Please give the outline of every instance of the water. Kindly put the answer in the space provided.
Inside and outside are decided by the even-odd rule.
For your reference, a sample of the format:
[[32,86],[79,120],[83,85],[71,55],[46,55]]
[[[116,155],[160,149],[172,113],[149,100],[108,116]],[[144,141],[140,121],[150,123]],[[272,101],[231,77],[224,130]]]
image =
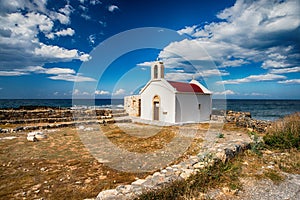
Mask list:
[[226,101],[222,100],[213,100],[213,109],[216,110],[221,110],[225,108],[227,105],[227,110],[239,111],[246,112],[250,112],[252,117],[253,118],[263,120],[268,120],[273,121],[277,119],[281,118],[289,114],[295,113],[296,112],[300,112],[300,100],[234,100],[230,99]]
[[[213,100],[213,110],[231,110],[236,111],[251,112],[252,118],[264,120],[269,120],[273,121],[286,115],[296,112],[300,112],[300,100]],[[17,108],[21,106],[48,106],[55,107],[68,108],[76,105],[78,107],[92,107],[96,106],[98,108],[123,108],[123,99],[99,99],[91,100],[81,99],[77,100],[67,99],[0,99],[0,108]]]
[[98,108],[123,108],[123,99],[73,99],[75,100],[69,99],[0,99],[0,108],[18,108],[21,106],[40,106],[64,108],[77,107],[92,107],[96,106]]

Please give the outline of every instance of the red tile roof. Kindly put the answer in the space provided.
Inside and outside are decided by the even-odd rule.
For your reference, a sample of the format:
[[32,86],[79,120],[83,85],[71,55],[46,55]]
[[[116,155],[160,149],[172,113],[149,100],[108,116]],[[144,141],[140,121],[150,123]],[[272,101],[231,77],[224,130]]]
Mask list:
[[179,92],[187,92],[200,93],[204,93],[202,89],[197,85],[192,83],[191,84],[189,83],[178,82],[172,81],[167,81]]

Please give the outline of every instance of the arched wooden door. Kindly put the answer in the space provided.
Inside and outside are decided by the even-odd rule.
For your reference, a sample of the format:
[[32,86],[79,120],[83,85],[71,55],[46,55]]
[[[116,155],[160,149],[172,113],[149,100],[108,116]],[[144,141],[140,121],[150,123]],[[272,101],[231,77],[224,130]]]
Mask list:
[[157,96],[154,96],[153,101],[153,120],[155,120],[159,121],[160,104],[160,100],[159,96],[155,95]]

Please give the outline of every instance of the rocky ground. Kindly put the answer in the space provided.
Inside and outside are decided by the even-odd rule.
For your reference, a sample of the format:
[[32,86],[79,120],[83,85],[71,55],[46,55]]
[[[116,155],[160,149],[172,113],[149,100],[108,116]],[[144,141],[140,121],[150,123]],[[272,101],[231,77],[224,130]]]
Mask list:
[[[79,123],[74,123],[74,111],[53,109],[38,110],[0,111],[0,199],[74,199],[95,198],[100,191],[131,183],[144,178],[166,165],[175,165],[200,152],[217,152],[229,145],[233,146],[237,143],[246,142],[251,142],[251,137],[248,133],[254,130],[259,132],[264,130],[271,124],[251,119],[251,114],[230,112],[226,117],[219,117],[218,122],[180,126],[164,127],[151,126],[138,123],[128,123],[128,119],[122,111],[113,112],[109,111],[99,111],[95,114],[89,111],[85,111],[77,116]],[[299,152],[270,152],[263,152],[262,156],[247,154],[240,163],[242,170],[239,177],[241,186],[236,190],[223,186],[195,197],[194,199],[206,197],[214,199],[299,199],[300,184],[299,171],[300,166],[299,162],[300,158]],[[26,140],[27,133],[33,130],[40,130],[46,134],[48,138],[35,142],[30,142]],[[119,121],[127,123],[115,124],[116,117],[120,117]],[[103,120],[108,120],[111,124],[106,124]],[[107,146],[107,141],[114,146]],[[158,166],[157,159],[162,159]]]
[[300,172],[299,165],[300,153],[297,151],[287,152],[269,151],[263,151],[262,157],[258,157],[250,153],[246,154],[240,162],[242,170],[239,173],[239,178],[240,188],[233,190],[228,187],[219,187],[219,188],[210,190],[205,196],[209,199],[224,200],[229,200],[233,199],[240,200],[283,200],[281,199],[290,200],[296,200],[300,199]]

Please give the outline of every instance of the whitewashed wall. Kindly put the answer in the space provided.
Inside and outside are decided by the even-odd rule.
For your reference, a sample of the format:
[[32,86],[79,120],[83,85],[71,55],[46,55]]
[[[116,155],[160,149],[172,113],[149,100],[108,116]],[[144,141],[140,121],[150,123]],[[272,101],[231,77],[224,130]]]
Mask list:
[[159,120],[159,121],[163,121],[173,123],[175,123],[175,94],[161,81],[153,81],[143,92],[141,95],[141,117],[142,119],[153,120],[153,100],[154,96],[158,95],[160,98]]
[[[176,113],[175,122],[200,122],[210,120],[210,117],[212,108],[212,104],[211,95],[199,95],[201,94],[196,95],[191,93],[190,94],[184,93],[177,93],[176,96]],[[200,109],[199,111],[199,104],[201,104]]]

